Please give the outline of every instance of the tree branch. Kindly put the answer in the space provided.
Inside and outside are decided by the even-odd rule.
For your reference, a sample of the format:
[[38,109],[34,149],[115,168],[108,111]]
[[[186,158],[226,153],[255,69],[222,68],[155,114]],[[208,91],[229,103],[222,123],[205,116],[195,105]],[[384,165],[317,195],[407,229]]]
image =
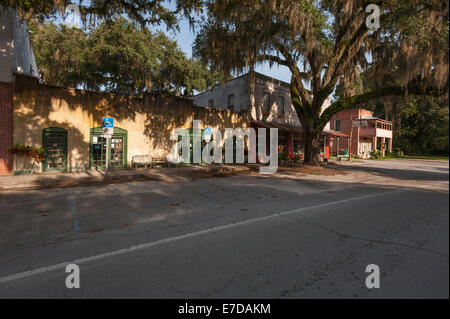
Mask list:
[[274,62],[280,65],[288,66],[289,68],[289,63],[281,58],[277,56],[273,55],[260,55],[255,58],[255,62],[261,61],[265,61]]
[[289,69],[292,73],[291,80],[291,87],[294,83],[298,88],[297,92],[301,99],[301,103],[304,107],[311,108],[311,103],[308,92],[301,81],[302,75],[304,75],[307,73],[300,72],[297,66],[296,62],[289,53],[289,50],[282,44],[277,42],[275,45],[276,49],[284,56],[288,64]]

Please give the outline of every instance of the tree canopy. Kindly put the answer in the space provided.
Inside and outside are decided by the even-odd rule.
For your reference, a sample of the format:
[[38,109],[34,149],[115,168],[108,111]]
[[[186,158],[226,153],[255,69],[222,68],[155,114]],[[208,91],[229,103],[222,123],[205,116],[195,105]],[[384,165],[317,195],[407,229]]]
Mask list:
[[[372,100],[387,96],[401,96],[409,94],[440,95],[448,91],[448,3],[444,1],[424,0],[339,1],[335,0],[267,0],[263,1],[243,0],[217,0],[208,2],[208,16],[197,37],[195,47],[196,55],[209,63],[216,69],[239,71],[265,61],[288,67],[292,73],[291,82],[291,99],[301,122],[305,146],[305,163],[318,163],[320,134],[332,115],[343,109],[361,106]],[[370,13],[365,12],[369,4],[376,4],[380,10],[380,28],[370,28],[366,22]],[[356,91],[361,72],[372,74],[376,81],[371,90]],[[327,97],[331,96],[339,84],[342,95],[322,113],[322,105]]]
[[189,96],[195,90],[205,90],[220,80],[221,74],[210,72],[204,64],[191,58],[187,58],[175,41],[171,40],[163,33],[151,33],[147,28],[141,29],[134,23],[121,17],[103,22],[97,27],[91,27],[88,31],[51,24],[38,25],[33,27],[32,38],[37,63],[41,71],[45,82],[52,85],[78,88],[131,95],[141,95],[145,92],[152,93],[160,93],[167,92],[178,95],[184,94]]
[[149,24],[154,25],[158,25],[164,23],[170,28],[179,26],[177,16],[181,14],[187,17],[193,22],[193,12],[200,12],[202,8],[203,0],[183,0],[181,1],[173,0],[176,5],[174,10],[169,9],[164,4],[165,0],[154,0],[150,1],[142,0],[73,0],[0,0],[0,5],[9,6],[16,9],[20,17],[24,17],[29,20],[39,20],[43,21],[45,18],[54,17],[59,14],[63,14],[69,4],[77,4],[82,20],[86,23],[93,23],[99,19],[105,20],[109,20],[118,15],[126,15],[128,18],[137,23],[142,27]]

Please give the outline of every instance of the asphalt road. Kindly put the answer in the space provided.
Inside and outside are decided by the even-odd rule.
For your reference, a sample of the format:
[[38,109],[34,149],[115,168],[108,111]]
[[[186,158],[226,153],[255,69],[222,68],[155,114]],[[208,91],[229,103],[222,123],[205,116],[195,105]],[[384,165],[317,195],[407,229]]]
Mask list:
[[[169,183],[151,181],[88,187],[0,193],[0,298],[305,298],[449,298],[448,162],[408,161],[367,162],[346,164],[342,167],[350,173],[345,176],[312,176],[280,175],[273,177],[254,176],[202,179],[191,182]],[[75,262],[80,268],[80,289],[67,289],[65,283],[66,277],[65,266]],[[365,284],[368,264],[378,264],[381,273],[380,288],[368,289]]]

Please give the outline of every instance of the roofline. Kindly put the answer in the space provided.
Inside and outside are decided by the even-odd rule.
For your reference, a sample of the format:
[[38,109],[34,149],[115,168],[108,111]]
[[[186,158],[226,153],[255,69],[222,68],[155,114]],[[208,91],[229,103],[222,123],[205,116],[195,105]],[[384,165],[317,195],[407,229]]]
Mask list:
[[371,118],[367,119],[363,118],[356,119],[359,121],[380,121],[390,123],[392,123],[392,121],[387,120],[376,117],[375,118]]
[[[272,82],[280,84],[285,86],[290,87],[290,83],[271,77],[258,72],[254,71],[255,76],[268,80]],[[218,84],[213,87],[210,89],[200,93],[194,95],[194,97],[199,96],[206,93],[211,91],[217,86],[223,85],[239,79],[243,77],[246,77],[250,75],[250,71],[246,73],[239,76],[229,80],[221,84]]]
[[279,84],[286,85],[284,86],[290,87],[290,83],[274,78],[270,76],[268,76],[258,72],[255,72],[256,75],[264,79],[268,79],[273,82],[278,82]]

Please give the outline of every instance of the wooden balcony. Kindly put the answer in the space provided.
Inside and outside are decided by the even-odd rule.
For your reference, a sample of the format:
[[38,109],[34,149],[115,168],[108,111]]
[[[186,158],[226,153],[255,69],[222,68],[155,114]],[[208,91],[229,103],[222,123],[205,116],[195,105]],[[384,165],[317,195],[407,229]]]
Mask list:
[[379,137],[392,138],[393,134],[392,135],[392,130],[389,130],[377,128],[367,128],[361,127],[359,136],[360,135],[362,137]]

